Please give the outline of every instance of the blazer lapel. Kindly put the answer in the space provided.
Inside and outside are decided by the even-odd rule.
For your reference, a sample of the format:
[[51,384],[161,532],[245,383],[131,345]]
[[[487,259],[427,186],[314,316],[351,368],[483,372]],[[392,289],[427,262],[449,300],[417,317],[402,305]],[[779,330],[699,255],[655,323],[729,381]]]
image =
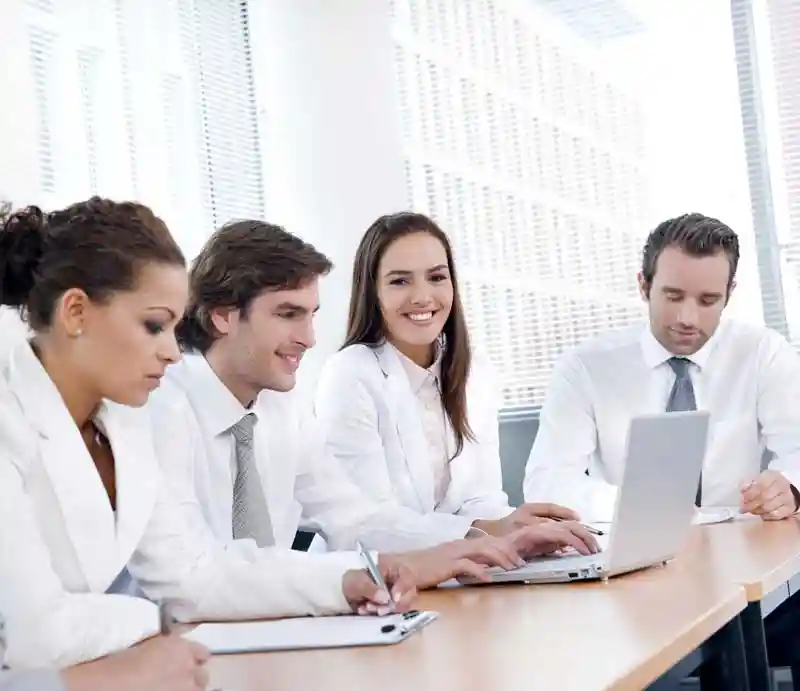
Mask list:
[[9,383],[23,410],[26,419],[30,420],[40,438],[41,464],[58,501],[58,508],[91,592],[103,592],[113,582],[121,568],[117,559],[114,515],[102,482],[86,446],[57,389],[27,342],[13,352],[10,363]]
[[107,436],[111,445],[115,461],[116,492],[117,504],[116,512],[115,555],[120,569],[127,564],[139,543],[150,519],[160,485],[160,474],[144,411],[124,407],[109,402],[103,405],[97,415],[97,422]]
[[385,399],[392,418],[395,422],[398,438],[403,455],[403,460],[411,479],[411,483],[421,510],[426,513],[434,510],[434,478],[429,456],[429,452],[418,408],[418,403],[399,358],[391,346],[384,345],[376,348],[375,353],[384,376]]

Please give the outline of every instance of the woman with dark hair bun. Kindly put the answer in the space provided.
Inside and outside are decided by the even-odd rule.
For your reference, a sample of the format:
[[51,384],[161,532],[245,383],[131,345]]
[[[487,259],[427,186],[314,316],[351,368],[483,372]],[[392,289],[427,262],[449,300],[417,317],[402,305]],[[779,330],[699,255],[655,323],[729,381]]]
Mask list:
[[[31,340],[23,339],[0,365],[0,611],[8,620],[8,662],[14,667],[64,666],[103,656],[141,641],[159,630],[158,608],[151,601],[118,593],[120,577],[129,571],[152,601],[168,602],[174,615],[183,620],[241,619],[349,612],[377,599],[388,599],[366,573],[328,555],[304,555],[278,562],[266,550],[250,561],[229,553],[214,538],[183,518],[182,507],[171,502],[163,486],[150,433],[149,412],[141,409],[169,366],[181,357],[174,330],[187,305],[188,281],[183,255],[163,222],[143,205],[94,198],[47,215],[35,206],[11,215],[0,231],[0,304],[19,309],[33,331]],[[413,583],[399,567],[387,567],[385,574],[401,608],[411,606]],[[205,688],[205,673],[198,665],[195,688]]]

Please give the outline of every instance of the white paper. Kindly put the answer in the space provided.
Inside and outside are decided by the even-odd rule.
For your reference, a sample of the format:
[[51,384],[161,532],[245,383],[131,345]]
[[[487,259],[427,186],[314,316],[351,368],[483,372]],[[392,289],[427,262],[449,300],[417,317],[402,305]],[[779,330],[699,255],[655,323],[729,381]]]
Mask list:
[[693,524],[698,525],[705,525],[731,521],[735,519],[739,516],[739,512],[738,507],[704,507],[697,510],[693,520]]
[[401,613],[382,617],[370,616],[354,616],[308,617],[255,622],[202,624],[186,634],[186,638],[200,643],[216,654],[256,651],[304,649],[393,644],[403,639],[410,632],[421,628],[439,615],[434,612],[422,612],[412,619],[406,619]]

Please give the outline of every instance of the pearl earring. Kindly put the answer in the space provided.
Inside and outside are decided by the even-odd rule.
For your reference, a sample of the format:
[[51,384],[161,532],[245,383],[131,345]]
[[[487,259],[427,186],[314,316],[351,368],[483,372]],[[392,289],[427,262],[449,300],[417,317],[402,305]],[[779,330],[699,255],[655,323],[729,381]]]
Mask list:
[[78,328],[75,333],[76,337],[78,337],[82,336],[83,332],[81,328]]

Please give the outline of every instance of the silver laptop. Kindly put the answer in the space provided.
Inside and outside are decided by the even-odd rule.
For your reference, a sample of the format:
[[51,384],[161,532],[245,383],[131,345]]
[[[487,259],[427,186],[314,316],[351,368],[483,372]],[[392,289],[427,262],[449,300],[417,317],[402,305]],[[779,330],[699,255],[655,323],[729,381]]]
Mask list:
[[[675,556],[687,539],[695,511],[694,503],[708,437],[709,414],[704,411],[666,413],[636,417],[631,422],[628,435],[626,460],[623,478],[607,543],[599,554],[583,556],[573,552],[564,556],[535,558],[520,568],[508,571],[497,568],[489,569],[490,583],[560,583],[579,580],[602,579],[666,562]],[[464,583],[481,583],[473,579],[464,579]]]

